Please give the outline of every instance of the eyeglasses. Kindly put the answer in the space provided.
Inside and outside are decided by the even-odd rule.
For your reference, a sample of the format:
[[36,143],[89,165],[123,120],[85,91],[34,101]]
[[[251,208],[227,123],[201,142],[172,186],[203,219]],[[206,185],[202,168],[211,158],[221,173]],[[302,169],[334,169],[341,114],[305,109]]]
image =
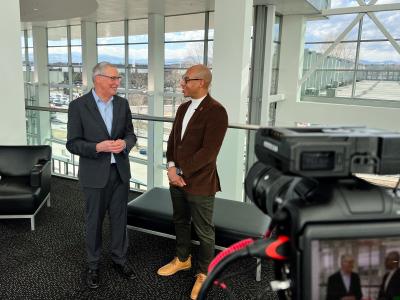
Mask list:
[[204,80],[200,78],[192,78],[186,77],[182,77],[180,81],[181,84],[184,84],[182,83],[186,84],[190,81],[200,80]]
[[97,76],[105,77],[111,79],[113,81],[121,81],[122,79],[122,77],[120,76],[110,76],[102,74],[98,74]]

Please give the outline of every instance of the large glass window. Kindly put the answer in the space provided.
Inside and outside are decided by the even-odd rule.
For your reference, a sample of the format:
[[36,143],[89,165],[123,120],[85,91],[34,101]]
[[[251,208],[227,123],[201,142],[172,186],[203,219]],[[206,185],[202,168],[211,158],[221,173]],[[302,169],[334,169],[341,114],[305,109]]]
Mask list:
[[164,116],[171,117],[175,116],[177,107],[184,101],[179,82],[186,69],[193,64],[205,64],[212,68],[213,43],[214,31],[214,13],[212,12],[165,17],[165,55],[164,94]]
[[[70,102],[83,94],[82,79],[82,52],[81,29],[81,25],[73,25],[69,26],[57,27],[47,29],[48,41],[48,64],[49,86],[49,103],[50,107],[59,108],[67,108]],[[77,176],[78,158],[68,152],[65,147],[67,135],[67,114],[59,112],[51,112],[49,117],[50,121],[50,134],[51,138],[50,142],[53,150],[53,172],[69,176]]]
[[[305,42],[303,73],[302,98],[310,101],[310,97],[323,101],[323,98],[341,98],[371,100],[400,100],[400,53],[391,43],[389,37],[394,39],[397,44],[400,40],[400,30],[397,20],[400,16],[400,11],[369,12],[372,18],[367,14],[359,15],[360,14],[333,15],[324,20],[311,21],[307,22]],[[332,1],[332,8],[358,6],[356,1]],[[331,46],[346,29],[350,30],[341,41],[335,47]],[[351,28],[350,24],[358,17],[359,21]],[[386,30],[390,36],[385,35]]]
[[133,113],[144,114],[148,114],[148,34],[148,19],[139,19],[137,20],[128,20],[128,30],[127,34],[128,38],[128,57],[126,75],[126,93]]
[[34,51],[33,47],[32,30],[22,30],[21,33],[21,54],[23,70],[23,74],[25,89],[25,100],[28,105],[33,105],[36,99],[35,90],[33,84],[34,60],[33,51]]
[[273,58],[272,65],[271,90],[271,94],[276,94],[277,92],[277,88],[279,69],[279,57],[281,42],[281,17],[276,15],[275,19],[274,32],[274,45]]
[[48,53],[49,89],[49,103],[51,107],[57,107],[66,108],[72,100],[82,95],[83,94],[82,81],[82,52],[81,29],[81,25],[74,25],[72,26],[66,26],[62,27],[48,28],[47,32],[48,38]]
[[114,64],[118,67],[120,73],[123,77],[118,93],[124,95],[128,100],[133,113],[142,113],[147,110],[148,102],[147,103],[148,77],[148,19],[139,19],[137,20],[128,20],[117,22],[97,23],[97,40],[98,62],[103,61],[107,61]]
[[[34,55],[33,43],[32,30],[22,30],[21,33],[21,53],[23,73],[24,85],[24,92],[25,104],[31,106],[38,104],[38,99],[37,90],[36,86],[34,82]],[[40,140],[40,133],[38,132],[39,112],[37,111],[26,110],[26,118],[27,140],[27,144],[38,144]]]

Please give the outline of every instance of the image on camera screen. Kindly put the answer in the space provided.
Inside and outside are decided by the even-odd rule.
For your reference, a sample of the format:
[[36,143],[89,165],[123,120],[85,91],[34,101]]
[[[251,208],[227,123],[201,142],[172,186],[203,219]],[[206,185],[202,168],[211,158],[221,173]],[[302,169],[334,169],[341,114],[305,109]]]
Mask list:
[[337,299],[348,300],[400,299],[400,271],[399,267],[400,237],[387,237],[383,238],[338,239],[322,240],[311,240],[311,270],[311,299],[316,300],[320,300],[324,299],[331,300]]

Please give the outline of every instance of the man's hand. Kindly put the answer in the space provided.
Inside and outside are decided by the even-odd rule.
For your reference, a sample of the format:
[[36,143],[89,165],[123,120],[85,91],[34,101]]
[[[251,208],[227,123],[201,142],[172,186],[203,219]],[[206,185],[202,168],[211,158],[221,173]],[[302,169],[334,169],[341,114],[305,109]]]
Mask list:
[[169,181],[171,184],[176,186],[181,187],[185,186],[186,184],[182,177],[176,174],[177,169],[175,168],[177,167],[172,167],[168,168],[167,174]]
[[113,148],[111,152],[115,153],[119,153],[123,151],[126,147],[126,142],[124,140],[120,139],[116,140],[114,142]]
[[106,140],[96,144],[96,152],[104,152],[119,153],[125,149],[126,148],[126,144],[124,140],[119,139],[117,140]]

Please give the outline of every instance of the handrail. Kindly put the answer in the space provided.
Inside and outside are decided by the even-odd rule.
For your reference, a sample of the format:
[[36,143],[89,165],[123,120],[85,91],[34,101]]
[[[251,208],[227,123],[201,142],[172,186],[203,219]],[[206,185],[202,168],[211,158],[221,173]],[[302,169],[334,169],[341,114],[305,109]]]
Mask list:
[[[174,120],[174,118],[166,117],[153,116],[149,115],[137,114],[133,114],[132,112],[132,119],[138,120],[155,121],[168,122],[172,123]],[[62,108],[45,107],[41,106],[28,106],[29,105],[25,106],[26,111],[27,110],[44,111],[53,112],[68,113],[68,109]],[[260,125],[248,124],[231,123],[227,126],[230,128],[241,129],[252,130],[256,130],[260,128],[261,127]]]

